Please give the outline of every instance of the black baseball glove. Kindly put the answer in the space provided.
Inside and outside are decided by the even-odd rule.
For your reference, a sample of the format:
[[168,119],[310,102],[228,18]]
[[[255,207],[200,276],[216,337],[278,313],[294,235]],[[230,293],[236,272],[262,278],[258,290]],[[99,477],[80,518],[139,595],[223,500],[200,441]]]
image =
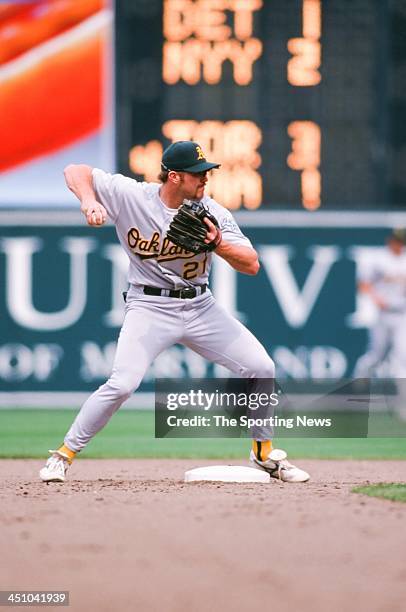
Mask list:
[[[220,244],[222,236],[217,220],[201,202],[197,201],[185,201],[179,208],[170,225],[167,234],[167,238],[174,244],[194,253],[200,253],[214,250]],[[217,228],[217,235],[210,243],[205,242],[209,228],[203,219],[208,218]]]

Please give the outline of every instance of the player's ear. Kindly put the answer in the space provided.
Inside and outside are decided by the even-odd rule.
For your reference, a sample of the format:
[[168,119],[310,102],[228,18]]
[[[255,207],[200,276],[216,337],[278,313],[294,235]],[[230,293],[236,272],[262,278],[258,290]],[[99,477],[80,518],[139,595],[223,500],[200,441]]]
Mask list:
[[177,184],[179,183],[181,179],[180,174],[174,171],[170,171],[168,175],[168,177],[173,183]]

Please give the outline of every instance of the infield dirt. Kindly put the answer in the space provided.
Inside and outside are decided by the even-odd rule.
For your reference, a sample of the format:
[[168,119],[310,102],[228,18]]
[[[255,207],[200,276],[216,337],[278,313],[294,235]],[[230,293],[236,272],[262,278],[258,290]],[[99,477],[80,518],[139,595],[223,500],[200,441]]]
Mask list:
[[[350,493],[353,486],[370,482],[401,482],[406,480],[406,461],[294,461],[313,476],[309,483],[294,485],[273,481],[269,484],[248,484],[182,483],[184,471],[191,468],[220,462],[177,460],[95,460],[77,459],[65,484],[43,484],[36,479],[43,462],[35,460],[4,460],[0,462],[0,590],[70,590],[70,611],[105,611],[245,611],[255,609],[307,612],[354,610],[361,612],[404,611],[406,598],[406,505]],[[228,464],[244,464],[234,460]]]

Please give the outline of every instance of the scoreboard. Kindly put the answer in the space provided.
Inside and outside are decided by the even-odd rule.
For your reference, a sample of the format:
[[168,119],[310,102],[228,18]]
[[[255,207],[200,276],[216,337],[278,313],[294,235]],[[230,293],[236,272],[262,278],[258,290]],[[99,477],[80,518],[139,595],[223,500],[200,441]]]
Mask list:
[[117,0],[116,5],[116,66],[117,156],[118,170],[142,180],[156,180],[163,148],[175,140],[195,140],[201,145],[208,159],[222,163],[221,169],[210,174],[209,189],[214,198],[230,209],[305,209],[309,210],[338,209],[403,208],[406,198],[405,171],[396,171],[396,160],[404,144],[399,134],[405,122],[405,109],[392,94],[400,89],[395,83],[404,73],[396,69],[396,61],[406,57],[404,30],[394,25],[404,2],[400,0]]

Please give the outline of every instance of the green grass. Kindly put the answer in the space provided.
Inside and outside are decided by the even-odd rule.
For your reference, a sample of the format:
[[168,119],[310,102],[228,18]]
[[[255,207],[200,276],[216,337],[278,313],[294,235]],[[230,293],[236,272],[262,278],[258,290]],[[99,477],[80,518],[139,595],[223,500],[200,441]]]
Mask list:
[[397,501],[406,503],[406,484],[395,484],[390,483],[386,484],[380,484],[358,487],[352,489],[353,492],[358,493],[364,494],[369,496],[381,498],[393,501]]
[[[129,411],[123,410],[115,415],[106,427],[92,441],[82,454],[83,457],[96,458],[156,457],[179,458],[246,458],[251,442],[247,439],[154,439],[154,413],[150,411]],[[43,458],[48,449],[60,445],[77,412],[70,409],[46,410],[0,410],[0,458]],[[372,438],[368,439],[346,438],[303,439],[278,439],[273,446],[280,446],[286,450],[291,458],[332,459],[406,459],[406,442],[404,438]]]

